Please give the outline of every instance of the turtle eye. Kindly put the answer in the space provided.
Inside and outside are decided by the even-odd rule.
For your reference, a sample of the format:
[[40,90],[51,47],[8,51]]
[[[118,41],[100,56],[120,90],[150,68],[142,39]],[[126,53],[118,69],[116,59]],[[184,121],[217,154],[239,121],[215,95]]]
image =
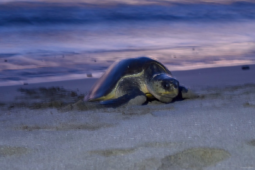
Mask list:
[[170,88],[170,84],[167,82],[162,82],[162,85],[164,89],[169,89]]
[[174,82],[173,84],[175,88],[178,88],[179,87],[179,83],[178,82]]

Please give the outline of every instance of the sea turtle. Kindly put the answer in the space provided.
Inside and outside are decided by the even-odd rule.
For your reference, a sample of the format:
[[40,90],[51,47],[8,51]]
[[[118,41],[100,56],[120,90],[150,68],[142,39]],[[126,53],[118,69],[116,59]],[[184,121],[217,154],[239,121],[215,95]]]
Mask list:
[[164,65],[157,61],[147,57],[140,57],[136,58],[123,59],[117,62],[110,66],[101,78],[97,82],[88,94],[85,96],[84,101],[91,102],[98,101],[101,105],[110,106],[119,106],[125,104],[140,105],[146,102],[148,97],[150,99],[155,98],[160,101],[164,103],[168,103],[173,101],[178,95],[184,98],[188,98],[188,90],[184,87],[180,86],[179,81],[174,78],[171,73]]

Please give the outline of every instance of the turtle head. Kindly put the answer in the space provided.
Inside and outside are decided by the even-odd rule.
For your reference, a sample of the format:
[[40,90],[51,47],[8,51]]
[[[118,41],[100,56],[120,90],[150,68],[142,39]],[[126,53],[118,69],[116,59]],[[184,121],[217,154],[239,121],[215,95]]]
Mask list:
[[162,102],[167,103],[171,102],[178,94],[179,92],[179,82],[175,79],[170,76],[170,75],[163,73],[159,74],[155,74],[152,78],[148,83],[148,89],[151,94],[156,98]]

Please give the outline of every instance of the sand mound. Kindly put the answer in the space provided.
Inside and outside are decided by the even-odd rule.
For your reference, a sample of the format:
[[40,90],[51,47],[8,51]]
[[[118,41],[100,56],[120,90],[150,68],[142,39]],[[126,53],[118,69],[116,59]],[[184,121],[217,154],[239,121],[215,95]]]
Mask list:
[[168,169],[175,170],[183,170],[181,169],[190,170],[200,170],[208,166],[215,165],[215,164],[228,158],[231,155],[226,151],[221,149],[207,148],[191,148],[193,149],[188,149],[178,153],[164,157],[161,162],[162,162],[162,165],[157,169],[160,170],[170,170]]

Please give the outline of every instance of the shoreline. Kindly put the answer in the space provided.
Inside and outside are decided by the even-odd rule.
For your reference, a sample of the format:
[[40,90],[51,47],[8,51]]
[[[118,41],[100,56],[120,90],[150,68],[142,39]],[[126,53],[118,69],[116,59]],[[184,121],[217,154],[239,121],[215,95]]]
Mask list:
[[[38,80],[34,82],[24,81],[14,82],[10,82],[10,84],[6,83],[1,83],[0,81],[0,88],[4,87],[17,86],[24,86],[24,87],[32,85],[35,86],[38,84],[42,84],[47,86],[47,84],[52,84],[56,83],[57,85],[61,84],[62,81],[64,84],[71,81],[83,81],[88,80],[88,81],[100,78],[104,72],[101,73],[97,72],[96,74],[92,74],[93,77],[88,77],[87,74],[79,74],[63,76],[63,78],[59,77],[47,77],[51,80],[46,80],[37,82]],[[214,70],[215,69],[219,69],[223,71],[227,71],[231,70],[234,71],[241,70],[245,72],[245,71],[249,73],[250,72],[254,72],[251,70],[255,70],[255,64],[249,64],[245,65],[240,65],[229,66],[209,67],[201,68],[185,70],[170,70],[173,74],[173,76],[178,78],[179,75],[183,80],[182,76],[186,78],[185,74],[188,73],[188,75],[190,74],[194,74],[198,75],[203,72],[209,72]],[[242,67],[244,66],[249,66],[249,69],[247,70],[242,70]],[[65,78],[68,77],[70,78]]]

